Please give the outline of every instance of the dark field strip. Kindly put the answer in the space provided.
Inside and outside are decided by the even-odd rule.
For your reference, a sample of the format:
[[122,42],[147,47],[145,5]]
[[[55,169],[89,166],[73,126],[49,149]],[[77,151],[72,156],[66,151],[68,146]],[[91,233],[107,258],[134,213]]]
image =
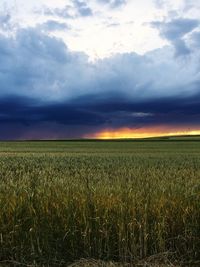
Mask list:
[[90,259],[131,263],[143,260],[156,255],[166,255],[164,260],[189,266],[200,261],[200,141],[162,141],[157,142],[153,141],[115,142],[80,142],[0,142],[0,261],[16,261],[25,264],[35,264],[46,266],[52,266],[63,265],[83,258]]
[[43,153],[47,152],[58,153],[58,152],[75,153],[79,152],[82,153],[102,153],[100,152],[113,153],[137,153],[141,152],[145,153],[168,152],[191,153],[195,152],[199,153],[200,147],[200,139],[196,140],[192,138],[192,139],[185,141],[184,139],[172,140],[158,140],[128,141],[98,141],[47,141],[11,142],[0,142],[0,153],[7,152],[24,152]]

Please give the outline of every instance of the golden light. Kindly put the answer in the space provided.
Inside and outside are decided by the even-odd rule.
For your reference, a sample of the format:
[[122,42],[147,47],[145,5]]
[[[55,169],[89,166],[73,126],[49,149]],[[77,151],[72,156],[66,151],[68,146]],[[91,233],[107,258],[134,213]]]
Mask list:
[[87,138],[102,139],[116,139],[143,138],[160,137],[169,136],[173,136],[196,135],[200,135],[200,129],[195,129],[189,130],[191,129],[185,130],[180,128],[176,129],[171,128],[173,127],[165,126],[157,126],[157,127],[134,129],[128,128],[110,129],[106,129],[91,135],[85,137]]

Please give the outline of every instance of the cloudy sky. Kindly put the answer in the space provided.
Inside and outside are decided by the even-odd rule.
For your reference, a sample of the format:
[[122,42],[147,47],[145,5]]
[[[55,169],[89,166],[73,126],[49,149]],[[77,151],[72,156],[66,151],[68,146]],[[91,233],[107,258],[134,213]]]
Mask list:
[[200,0],[37,0],[1,0],[0,5],[0,139],[44,139],[94,137],[133,137],[192,132],[200,134]]

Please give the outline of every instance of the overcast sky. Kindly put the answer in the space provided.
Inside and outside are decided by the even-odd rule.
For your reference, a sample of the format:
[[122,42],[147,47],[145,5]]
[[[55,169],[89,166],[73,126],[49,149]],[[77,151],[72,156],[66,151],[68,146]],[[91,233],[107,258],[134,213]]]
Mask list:
[[113,131],[125,128],[145,130],[152,128],[166,128],[173,132],[190,129],[197,131],[200,127],[200,0],[60,0],[1,0],[0,6],[0,138],[4,139],[85,137],[109,129]]

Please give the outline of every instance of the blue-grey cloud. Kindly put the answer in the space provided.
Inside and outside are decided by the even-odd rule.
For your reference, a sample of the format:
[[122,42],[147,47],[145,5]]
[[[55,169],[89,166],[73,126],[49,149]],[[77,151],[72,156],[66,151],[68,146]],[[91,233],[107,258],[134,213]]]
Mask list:
[[165,6],[166,0],[155,0],[153,1],[156,7],[160,9],[161,9]]
[[81,0],[82,1],[78,0],[73,0],[74,5],[78,13],[78,15],[85,17],[90,16],[94,15],[93,14],[93,13],[92,9],[88,6],[86,2]]
[[199,20],[194,19],[182,18],[177,18],[168,22],[162,21],[163,22],[155,21],[157,22],[152,22],[151,25],[156,28],[160,31],[160,36],[165,39],[166,39],[171,42],[175,49],[176,54],[177,56],[181,55],[185,55],[190,53],[190,51],[184,39],[185,35],[186,35],[191,32],[196,28],[197,28],[199,24]]
[[174,42],[175,50],[175,56],[178,56],[176,57],[184,55],[185,57],[185,55],[189,55],[191,51],[190,50],[187,46],[184,40],[180,39],[178,39]]
[[192,39],[191,37],[192,41],[192,42],[195,48],[198,49],[200,48],[200,31],[197,31],[192,34]]
[[1,9],[0,10],[0,31],[5,33],[14,31],[17,27],[18,26],[17,22],[13,20],[13,13],[12,9],[9,9],[5,7]]
[[0,14],[0,27],[4,30],[8,30],[6,29],[10,28],[11,15],[8,13],[4,14]]
[[183,36],[190,32],[199,25],[199,21],[195,19],[178,18],[168,22],[155,22],[152,24],[160,29],[160,31],[161,35],[165,38],[172,41],[177,39],[180,38],[185,37]]
[[66,5],[62,8],[55,8],[43,7],[42,11],[40,10],[36,10],[35,13],[44,14],[42,15],[50,16],[55,18],[56,17],[63,19],[75,19],[78,17],[86,17],[94,15],[92,10],[88,5],[86,1],[80,0],[72,0],[71,5]]
[[197,10],[200,8],[200,2],[195,0],[183,0],[184,7],[183,10],[185,12],[191,11],[192,9]]
[[[103,94],[107,91],[122,92],[137,100],[143,98],[151,98],[172,95],[178,95],[183,92],[189,95],[195,93],[197,89],[193,84],[193,80],[197,75],[198,63],[196,55],[186,65],[174,60],[173,55],[173,51],[168,47],[154,51],[143,56],[138,55],[135,53],[125,53],[92,63],[88,63],[88,57],[83,53],[71,52],[67,47],[62,40],[55,37],[49,36],[37,28],[28,28],[18,32],[15,38],[3,36],[0,36],[0,95],[15,94],[26,96],[33,96],[46,99],[72,98],[77,96],[95,92],[99,92]],[[176,78],[173,74],[176,73]]]
[[119,27],[121,24],[117,22],[113,22],[112,23],[108,23],[107,22],[106,27]]
[[18,33],[16,38],[1,36],[0,39],[0,80],[1,86],[0,95],[16,93],[20,95],[35,95],[44,97],[52,94],[53,98],[57,96],[62,98],[64,90],[67,96],[75,87],[79,87],[81,83],[78,82],[76,76],[79,72],[83,71],[83,67],[80,63],[86,64],[87,58],[84,54],[78,53],[71,53],[66,46],[61,40],[54,37],[51,37],[43,33],[37,28],[29,28],[31,29],[20,30]]
[[51,32],[54,31],[63,31],[68,30],[71,28],[68,25],[68,24],[56,21],[57,20],[49,20],[43,23],[38,25],[38,27],[42,29],[43,30]]
[[127,0],[97,0],[98,2],[104,4],[108,4],[111,8],[115,8],[125,5],[127,2]]
[[68,5],[64,6],[66,7],[60,8],[50,8],[45,6],[41,9],[39,10],[35,10],[35,13],[38,14],[42,14],[48,16],[58,17],[64,19],[73,19],[74,17],[71,13],[71,11],[70,13],[72,7]]

